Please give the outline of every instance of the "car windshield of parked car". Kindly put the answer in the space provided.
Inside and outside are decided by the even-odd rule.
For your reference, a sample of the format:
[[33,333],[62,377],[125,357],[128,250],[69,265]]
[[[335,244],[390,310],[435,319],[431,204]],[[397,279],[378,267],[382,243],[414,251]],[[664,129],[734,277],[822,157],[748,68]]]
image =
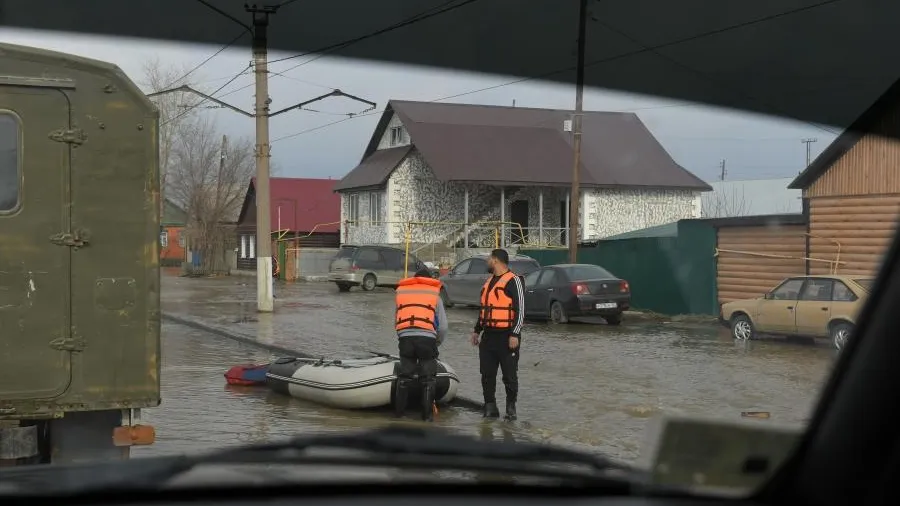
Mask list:
[[600,266],[592,265],[577,265],[575,266],[571,266],[564,269],[569,279],[575,281],[601,279],[612,279],[616,278],[615,276]]

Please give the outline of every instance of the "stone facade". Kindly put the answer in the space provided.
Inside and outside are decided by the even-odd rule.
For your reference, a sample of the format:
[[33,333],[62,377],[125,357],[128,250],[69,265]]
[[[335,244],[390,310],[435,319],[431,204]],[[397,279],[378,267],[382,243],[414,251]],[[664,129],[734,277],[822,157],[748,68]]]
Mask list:
[[[501,218],[501,187],[444,182],[437,179],[420,153],[414,148],[390,175],[385,189],[365,192],[342,192],[342,242],[357,244],[401,244],[406,240],[407,224],[411,242],[420,243],[442,243],[449,246],[463,241],[465,216],[465,193],[468,188],[470,233],[469,246],[493,247]],[[582,239],[596,239],[688,218],[700,218],[700,191],[649,189],[585,189],[580,208]],[[563,207],[566,203],[567,187],[506,187],[504,196],[505,208],[502,221],[513,222],[513,206],[520,210],[527,205],[527,243],[543,245],[565,244]],[[409,137],[398,117],[393,116],[377,148],[382,149],[409,144]],[[520,235],[518,227],[507,225],[505,235],[507,245]],[[541,193],[543,202],[542,234],[539,233]]]

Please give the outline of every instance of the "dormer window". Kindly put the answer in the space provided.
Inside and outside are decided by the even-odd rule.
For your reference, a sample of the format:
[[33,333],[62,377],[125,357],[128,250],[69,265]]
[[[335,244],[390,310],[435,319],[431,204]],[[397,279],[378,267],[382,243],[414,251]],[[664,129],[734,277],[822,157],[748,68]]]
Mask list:
[[406,134],[405,129],[401,126],[399,126],[390,128],[390,146],[397,146],[406,143]]

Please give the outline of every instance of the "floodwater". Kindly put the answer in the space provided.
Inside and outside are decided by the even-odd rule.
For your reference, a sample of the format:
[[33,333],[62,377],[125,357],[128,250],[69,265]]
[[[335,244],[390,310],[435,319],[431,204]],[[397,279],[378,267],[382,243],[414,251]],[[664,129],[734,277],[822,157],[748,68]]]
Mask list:
[[[724,328],[707,324],[687,324],[626,317],[619,328],[597,323],[560,325],[530,324],[524,329],[520,366],[519,422],[484,425],[478,414],[461,409],[444,409],[438,423],[454,430],[493,437],[535,440],[592,447],[620,460],[636,459],[648,420],[660,412],[738,418],[743,411],[769,411],[773,423],[800,424],[807,419],[836,355],[828,346],[792,343],[782,340],[735,343]],[[271,394],[263,389],[226,387],[222,374],[230,365],[269,360],[270,353],[204,332],[169,323],[163,325],[163,406],[144,414],[157,427],[159,442],[152,447],[136,450],[136,455],[204,451],[224,446],[315,432],[364,428],[394,422],[385,415],[334,410]],[[258,314],[255,310],[255,278],[193,279],[163,276],[163,312],[223,327],[260,341],[327,357],[359,356],[367,351],[396,352],[396,342],[392,330],[393,290],[340,293],[329,283],[278,284],[275,314]],[[474,309],[448,309],[450,332],[440,357],[452,365],[461,377],[460,395],[481,400],[476,350],[467,341],[476,317]],[[503,403],[502,383],[498,380],[498,400]]]

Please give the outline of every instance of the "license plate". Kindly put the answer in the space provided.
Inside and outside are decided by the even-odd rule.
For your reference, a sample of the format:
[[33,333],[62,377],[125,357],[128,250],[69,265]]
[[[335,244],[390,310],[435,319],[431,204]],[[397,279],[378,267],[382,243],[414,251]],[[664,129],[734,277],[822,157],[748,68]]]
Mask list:
[[614,303],[608,302],[606,303],[597,303],[595,307],[597,308],[595,309],[612,309],[617,308],[617,303]]

